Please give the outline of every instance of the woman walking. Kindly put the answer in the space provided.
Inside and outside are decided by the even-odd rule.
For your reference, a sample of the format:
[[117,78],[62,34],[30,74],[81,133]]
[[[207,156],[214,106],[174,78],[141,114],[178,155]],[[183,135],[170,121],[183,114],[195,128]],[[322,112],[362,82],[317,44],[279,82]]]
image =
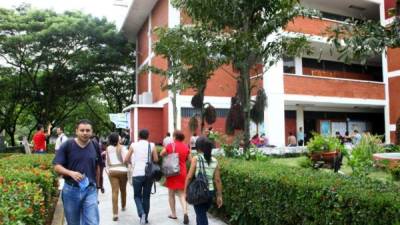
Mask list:
[[124,159],[128,152],[125,146],[120,145],[120,138],[119,134],[114,132],[109,135],[108,139],[109,145],[105,151],[106,159],[106,170],[108,174],[112,189],[112,198],[113,216],[113,220],[116,221],[118,220],[118,200],[119,190],[121,193],[121,205],[122,211],[125,211],[126,205],[126,196],[127,174],[127,167],[124,163]]
[[138,215],[140,219],[140,224],[144,224],[148,223],[148,216],[150,208],[150,198],[152,183],[145,178],[145,168],[148,161],[151,160],[154,162],[158,162],[158,156],[155,147],[154,143],[151,143],[148,141],[149,133],[147,129],[144,129],[139,132],[139,141],[131,144],[127,157],[125,159],[126,162],[130,162],[133,166],[132,179],[133,180],[134,198],[137,210]]
[[[208,225],[207,212],[211,205],[215,196],[216,198],[216,202],[219,209],[223,205],[222,195],[222,184],[220,176],[220,171],[219,167],[218,162],[215,158],[211,156],[211,151],[213,147],[213,143],[206,137],[202,136],[197,139],[196,143],[196,147],[199,154],[191,159],[191,166],[186,179],[185,186],[185,197],[186,195],[188,186],[195,174],[197,175],[200,170],[200,164],[204,169],[208,180],[209,196],[209,201],[205,203],[194,205],[196,216],[196,221],[197,225]],[[213,187],[215,182],[215,188]]]
[[168,144],[165,148],[161,153],[161,156],[165,156],[174,152],[179,154],[179,161],[180,173],[175,176],[167,177],[165,185],[168,189],[169,197],[169,202],[171,213],[167,218],[173,219],[177,219],[175,199],[175,195],[178,195],[183,210],[184,216],[183,223],[188,225],[189,221],[188,214],[187,205],[184,194],[183,195],[184,190],[186,177],[187,173],[186,162],[191,160],[190,151],[187,146],[183,141],[185,137],[181,131],[175,131],[173,135],[174,139],[173,143]]

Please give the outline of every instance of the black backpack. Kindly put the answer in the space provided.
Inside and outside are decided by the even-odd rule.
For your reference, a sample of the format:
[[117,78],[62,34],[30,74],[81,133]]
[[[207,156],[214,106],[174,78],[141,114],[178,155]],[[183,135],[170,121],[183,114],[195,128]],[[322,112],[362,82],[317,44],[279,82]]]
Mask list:
[[205,170],[203,157],[199,156],[198,159],[200,162],[199,171],[198,173],[188,186],[186,199],[189,204],[196,205],[208,202],[210,198],[209,196],[209,192],[208,181],[207,176]]

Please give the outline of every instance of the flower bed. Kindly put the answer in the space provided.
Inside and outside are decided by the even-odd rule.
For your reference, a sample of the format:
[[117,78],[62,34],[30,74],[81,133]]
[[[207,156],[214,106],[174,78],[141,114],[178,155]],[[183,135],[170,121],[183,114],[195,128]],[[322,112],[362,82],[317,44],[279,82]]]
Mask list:
[[350,177],[308,169],[295,168],[263,162],[222,159],[221,164],[221,173],[224,189],[224,203],[223,214],[228,215],[233,225],[259,224],[257,225],[278,224],[360,224],[366,225],[395,224],[400,223],[400,205],[399,186],[372,180],[366,178]]
[[0,224],[36,224],[40,225],[45,223],[50,216],[53,208],[53,198],[57,193],[57,177],[52,171],[52,160],[55,155],[12,155],[0,159],[0,194]]

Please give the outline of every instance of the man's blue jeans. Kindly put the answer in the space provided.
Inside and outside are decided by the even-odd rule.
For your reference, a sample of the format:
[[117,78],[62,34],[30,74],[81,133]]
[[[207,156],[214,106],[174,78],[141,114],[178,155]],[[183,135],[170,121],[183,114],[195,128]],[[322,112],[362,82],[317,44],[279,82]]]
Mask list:
[[85,190],[80,190],[80,188],[65,183],[62,192],[62,197],[64,208],[65,215],[68,225],[99,225],[99,216],[98,203],[97,192],[96,187],[92,185],[88,186]]
[[147,181],[146,180],[144,176],[137,176],[132,178],[133,181],[134,199],[136,205],[138,216],[141,217],[143,213],[144,214],[146,215],[146,221],[147,221],[150,208],[150,198],[152,183]]

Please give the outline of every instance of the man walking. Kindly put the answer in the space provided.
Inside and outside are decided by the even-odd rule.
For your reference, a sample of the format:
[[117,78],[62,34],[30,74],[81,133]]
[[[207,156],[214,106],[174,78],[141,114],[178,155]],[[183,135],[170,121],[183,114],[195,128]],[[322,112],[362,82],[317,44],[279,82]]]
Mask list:
[[34,135],[32,139],[33,145],[33,153],[40,154],[45,153],[46,149],[46,139],[50,134],[51,129],[51,125],[48,126],[47,132],[45,135],[44,131],[44,128],[42,124],[38,124],[37,127],[37,131]]
[[63,127],[57,127],[56,131],[58,136],[56,140],[55,147],[55,151],[58,151],[62,143],[66,142],[68,139],[68,138],[64,133]]
[[53,162],[55,171],[64,176],[65,182],[62,192],[62,200],[63,202],[65,215],[68,225],[99,225],[99,214],[97,196],[99,166],[102,162],[97,143],[91,141],[92,132],[92,123],[88,120],[84,119],[79,121],[76,125],[76,138],[68,140],[66,143],[62,144],[57,152]]

